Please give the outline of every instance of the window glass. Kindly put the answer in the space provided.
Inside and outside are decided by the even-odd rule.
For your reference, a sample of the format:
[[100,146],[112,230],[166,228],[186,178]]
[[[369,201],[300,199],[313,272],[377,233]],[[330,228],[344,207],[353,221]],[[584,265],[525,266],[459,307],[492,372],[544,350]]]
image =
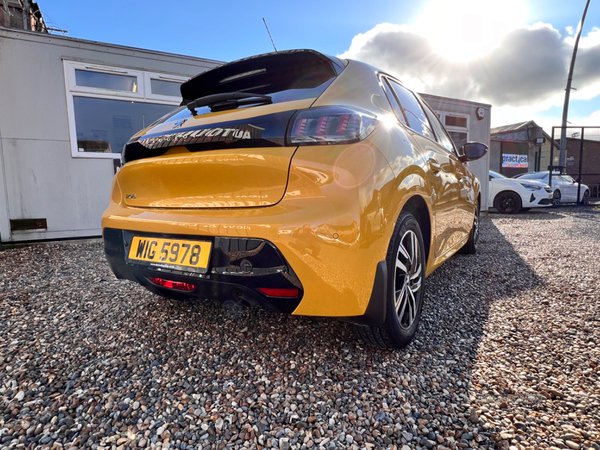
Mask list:
[[499,178],[505,179],[509,178],[505,176],[490,170],[489,173],[493,178]]
[[467,128],[467,118],[465,117],[450,115],[446,115],[445,120],[445,125],[448,126]]
[[79,152],[113,153],[120,153],[124,144],[128,141],[133,134],[149,125],[175,108],[174,106],[121,100],[104,99],[73,96],[77,142],[77,148]]
[[414,94],[393,80],[390,80],[390,84],[394,91],[408,122],[409,127],[418,133],[430,139],[434,140],[435,138],[430,126],[427,118],[422,108]]
[[386,79],[383,84],[385,93],[387,98],[390,103],[395,114],[401,123],[405,125],[405,126],[409,126],[403,111],[395,96],[391,91],[391,88]]
[[132,92],[138,92],[137,76],[121,75],[75,69],[76,85],[86,87],[112,90]]
[[430,122],[434,129],[437,140],[444,148],[450,152],[454,152],[455,150],[453,143],[448,136],[445,129],[443,127],[436,114],[431,111],[426,105],[425,111],[429,118]]
[[67,74],[66,81],[68,114],[70,129],[71,154],[75,157],[86,157],[117,160],[124,144],[138,131],[149,126],[157,120],[179,106],[181,99],[179,87],[187,79],[184,75],[164,74],[110,66],[88,66],[83,62],[64,61],[64,67]]
[[533,172],[521,176],[520,178],[529,179],[541,179],[548,178],[548,172]]
[[575,181],[571,176],[567,175],[562,175],[563,180],[569,183],[575,183]]
[[169,81],[154,79],[154,77],[151,81],[151,90],[152,94],[162,95],[169,96],[177,97],[181,97],[180,89],[181,83]]
[[457,148],[461,148],[463,145],[467,143],[468,135],[466,132],[448,131],[449,134],[455,144]]

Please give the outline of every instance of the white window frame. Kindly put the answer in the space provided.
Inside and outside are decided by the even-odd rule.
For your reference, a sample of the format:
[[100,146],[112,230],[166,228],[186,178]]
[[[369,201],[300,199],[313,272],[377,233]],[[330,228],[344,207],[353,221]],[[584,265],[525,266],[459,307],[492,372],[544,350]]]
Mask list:
[[[71,156],[75,158],[120,159],[121,153],[80,152],[77,146],[77,137],[74,106],[74,97],[82,97],[115,100],[134,101],[138,103],[146,103],[179,106],[182,98],[155,94],[151,94],[151,78],[158,79],[165,81],[186,82],[190,77],[124,68],[120,67],[63,60],[70,140],[71,146]],[[121,91],[81,86],[76,86],[75,70],[84,70],[118,75],[133,76],[137,78],[138,92]]]
[[[467,142],[469,142],[470,126],[470,116],[467,114],[456,113],[452,112],[434,111],[439,117],[441,122],[445,129],[449,132],[455,132],[466,133],[467,137]],[[467,126],[465,127],[449,126],[445,125],[447,116],[457,117],[466,119]]]
[[[171,101],[175,97],[157,94],[153,94],[151,90],[152,88],[151,84],[151,80],[154,79],[161,81],[182,83],[188,80],[188,78],[172,75],[148,72],[144,72],[144,84],[147,90],[146,99],[154,99],[162,101]],[[178,97],[178,103],[181,103],[181,98]]]

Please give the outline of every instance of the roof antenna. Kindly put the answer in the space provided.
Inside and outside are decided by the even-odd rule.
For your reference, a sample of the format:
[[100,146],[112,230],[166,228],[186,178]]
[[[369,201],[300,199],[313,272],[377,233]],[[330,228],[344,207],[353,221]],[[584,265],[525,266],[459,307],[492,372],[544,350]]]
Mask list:
[[263,17],[262,19],[264,23],[270,38],[273,46],[275,50],[275,52],[278,52],[278,50],[277,50],[272,37],[267,24],[265,19]]

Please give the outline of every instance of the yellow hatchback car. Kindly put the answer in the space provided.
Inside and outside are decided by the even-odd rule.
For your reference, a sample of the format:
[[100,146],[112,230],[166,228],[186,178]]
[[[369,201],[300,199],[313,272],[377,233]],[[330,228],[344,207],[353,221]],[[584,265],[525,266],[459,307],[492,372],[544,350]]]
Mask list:
[[111,200],[102,220],[106,256],[116,277],[135,281],[156,293],[171,298],[214,298],[233,305],[256,305],[286,314],[336,317],[355,324],[359,335],[370,344],[398,348],[407,345],[416,333],[422,308],[425,277],[457,251],[475,252],[479,233],[480,184],[464,162],[480,158],[488,150],[484,144],[469,143],[457,150],[439,120],[423,100],[392,76],[364,63],[327,56],[308,49],[260,55],[226,64],[196,76],[182,85],[182,106],[135,135],[122,150],[122,167],[114,178]]

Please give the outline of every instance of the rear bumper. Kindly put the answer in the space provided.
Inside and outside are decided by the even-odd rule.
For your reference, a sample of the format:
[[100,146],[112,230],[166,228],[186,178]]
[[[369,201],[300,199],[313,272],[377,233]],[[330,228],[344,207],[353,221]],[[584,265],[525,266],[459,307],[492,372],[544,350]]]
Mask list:
[[[245,305],[258,305],[269,310],[290,314],[295,310],[302,299],[304,291],[302,285],[290,266],[273,244],[267,241],[256,239],[224,238],[204,236],[193,239],[212,242],[212,253],[208,272],[204,274],[190,272],[177,268],[152,267],[143,263],[127,261],[126,248],[133,232],[118,229],[106,228],[103,233],[105,252],[108,262],[117,278],[133,280],[157,292],[168,296],[198,298],[214,298],[224,302],[231,301]],[[299,294],[293,298],[268,296],[258,290],[261,288],[291,290],[296,290]],[[173,289],[158,285],[150,280],[155,277],[194,286],[189,290]],[[141,233],[145,237],[180,238],[182,236],[150,233]]]
[[[244,306],[257,306],[280,313],[292,314],[304,298],[304,288],[291,266],[275,246],[271,242],[260,239],[213,237],[209,236],[194,236],[196,240],[210,241],[213,249],[207,273],[203,274],[188,272],[182,270],[153,267],[139,263],[133,263],[126,258],[128,245],[134,232],[110,228],[105,228],[103,234],[105,252],[107,260],[116,277],[137,282],[155,292],[169,297],[182,298],[203,298],[217,299],[224,303],[231,301]],[[363,315],[340,317],[343,321],[363,325],[381,325],[385,322],[387,285],[387,267],[385,261],[379,261],[371,295],[366,309]],[[193,286],[190,290],[171,289],[158,285],[151,280],[156,277]],[[298,294],[291,298],[266,295],[259,290],[261,288],[287,290],[297,290]],[[189,236],[142,233],[145,237],[174,238],[189,238]],[[240,263],[245,260],[245,267]]]

